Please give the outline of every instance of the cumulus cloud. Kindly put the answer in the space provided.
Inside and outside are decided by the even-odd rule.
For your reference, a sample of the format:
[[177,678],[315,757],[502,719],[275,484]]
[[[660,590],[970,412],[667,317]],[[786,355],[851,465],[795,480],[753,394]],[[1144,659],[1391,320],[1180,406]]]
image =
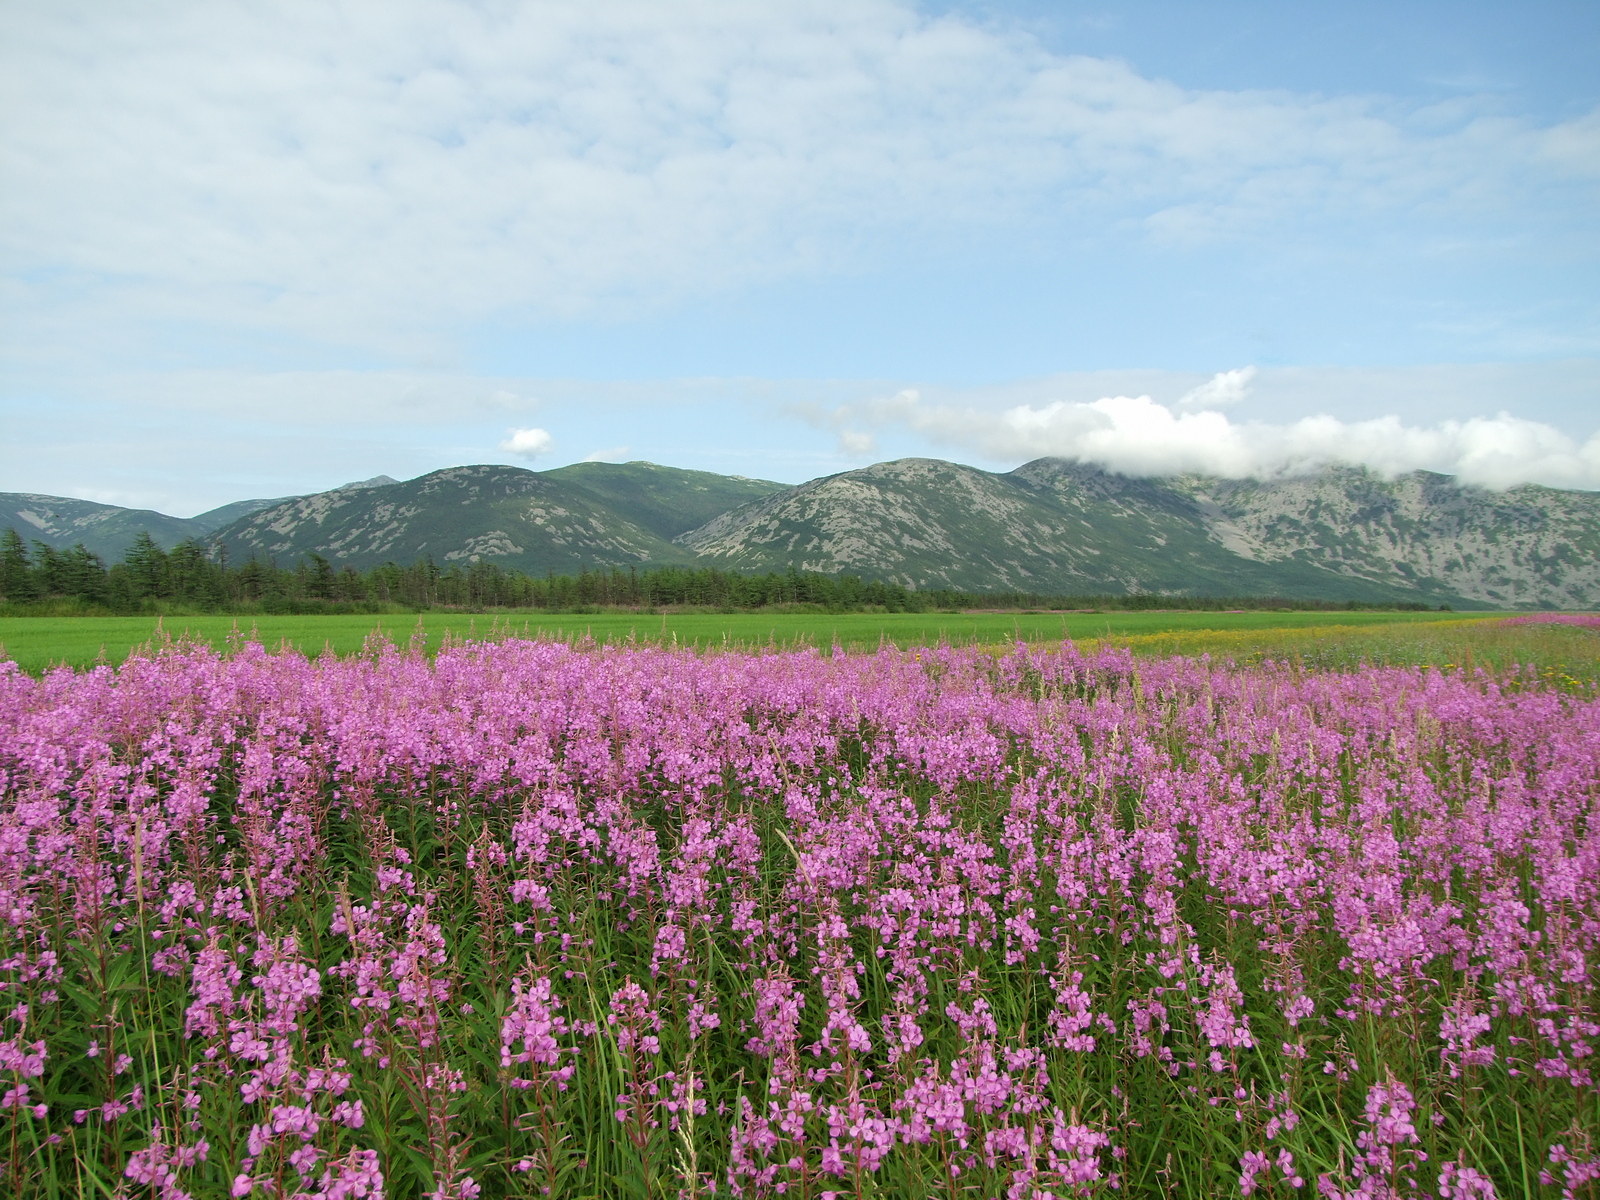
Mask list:
[[626,460],[631,451],[631,447],[627,445],[620,445],[592,451],[580,461],[587,462],[595,462],[614,463]]
[[1388,476],[1421,469],[1457,475],[1462,481],[1501,489],[1528,482],[1587,489],[1600,488],[1600,431],[1582,441],[1550,425],[1501,412],[1495,416],[1445,420],[1429,425],[1409,424],[1394,414],[1357,421],[1321,414],[1283,423],[1233,419],[1218,408],[1239,402],[1254,373],[1249,367],[1219,374],[1168,405],[1145,395],[1016,404],[998,410],[976,404],[926,403],[916,389],[809,414],[813,425],[910,431],[936,444],[1004,463],[1051,456],[1091,463],[1131,477],[1199,473],[1231,478],[1282,476],[1334,464],[1363,465]]
[[549,451],[553,444],[553,437],[546,431],[539,428],[519,428],[510,430],[506,439],[498,445],[501,450],[519,457],[532,459]]

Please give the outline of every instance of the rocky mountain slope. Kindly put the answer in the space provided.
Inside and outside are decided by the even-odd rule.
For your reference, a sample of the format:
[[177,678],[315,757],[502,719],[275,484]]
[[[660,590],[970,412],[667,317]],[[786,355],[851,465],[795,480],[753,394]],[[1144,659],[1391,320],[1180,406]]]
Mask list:
[[[935,460],[905,459],[820,479],[735,509],[678,539],[703,559],[736,570],[779,570],[790,564],[822,572],[853,571],[919,587],[940,586],[973,591],[1011,590],[1060,593],[1153,592],[1204,594],[1280,594],[1310,598],[1417,599],[1415,587],[1358,580],[1296,561],[1285,563],[1239,555],[1215,537],[1204,509],[1169,481],[1132,479],[1062,460],[1042,459],[1004,475]],[[1462,595],[1429,591],[1430,603],[1463,601]]]
[[1174,484],[1206,513],[1214,539],[1241,557],[1281,569],[1297,564],[1331,570],[1352,581],[1457,595],[1499,607],[1562,608],[1600,606],[1600,494],[1524,486],[1501,492],[1462,486],[1447,476],[1420,471],[1391,481],[1352,468],[1334,468],[1313,477],[1272,482],[1185,479]]
[[1422,472],[1391,480],[1351,467],[1283,480],[1133,479],[1062,459],[1039,459],[1002,475],[937,460],[906,458],[791,486],[641,463],[585,463],[539,473],[507,466],[457,467],[398,484],[384,477],[289,501],[247,501],[189,521],[51,497],[0,495],[0,522],[63,547],[79,541],[112,558],[143,528],[164,543],[203,534],[236,562],[256,554],[288,564],[312,553],[359,568],[429,557],[441,565],[485,561],[532,573],[640,565],[697,564],[736,570],[848,572],[924,588],[1071,594],[1118,592],[1257,595],[1502,607],[1600,607],[1600,494],[1528,486],[1495,493]]

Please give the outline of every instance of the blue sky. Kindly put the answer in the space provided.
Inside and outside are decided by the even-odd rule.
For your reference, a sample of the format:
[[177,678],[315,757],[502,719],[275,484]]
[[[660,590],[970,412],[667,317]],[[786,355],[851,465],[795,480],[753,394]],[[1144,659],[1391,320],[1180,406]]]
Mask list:
[[238,498],[302,493],[381,473],[403,478],[459,463],[501,461],[541,469],[587,458],[637,459],[792,482],[913,453],[1003,470],[1050,453],[1137,473],[1271,474],[1337,461],[1450,471],[1474,482],[1600,488],[1600,7],[1590,3],[1075,3],[1070,0],[762,0],[413,0],[278,4],[9,0],[0,18],[0,487],[190,514]]

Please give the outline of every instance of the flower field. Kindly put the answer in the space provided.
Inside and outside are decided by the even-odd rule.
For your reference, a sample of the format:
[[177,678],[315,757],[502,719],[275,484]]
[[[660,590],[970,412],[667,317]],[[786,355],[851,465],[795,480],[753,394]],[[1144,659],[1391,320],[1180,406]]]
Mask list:
[[1600,700],[1527,671],[1322,670],[1050,648],[705,653],[516,640],[451,646],[434,657],[378,641],[348,659],[183,644],[112,667],[32,677],[0,661],[0,1193],[32,1197],[998,1197],[1582,1197],[1600,1189],[1600,813]]

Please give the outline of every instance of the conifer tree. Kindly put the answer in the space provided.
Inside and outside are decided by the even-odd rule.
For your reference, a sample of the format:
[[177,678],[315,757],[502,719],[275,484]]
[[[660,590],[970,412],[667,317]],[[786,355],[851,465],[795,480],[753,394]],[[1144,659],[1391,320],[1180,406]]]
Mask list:
[[8,528],[0,541],[0,595],[10,602],[24,602],[34,599],[38,594],[27,547],[20,534],[13,528]]

